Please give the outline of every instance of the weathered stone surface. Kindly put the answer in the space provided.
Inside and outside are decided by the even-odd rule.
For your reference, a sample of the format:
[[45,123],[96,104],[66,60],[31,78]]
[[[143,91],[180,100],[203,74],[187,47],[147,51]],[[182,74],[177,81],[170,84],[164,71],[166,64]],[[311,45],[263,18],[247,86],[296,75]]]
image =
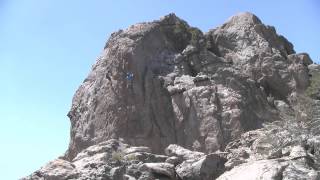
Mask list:
[[303,162],[296,161],[291,163],[286,167],[282,174],[283,180],[318,180],[320,179],[320,175],[319,171],[315,171],[315,170],[309,167]]
[[[275,141],[264,141],[263,143],[265,148],[261,151],[254,145],[260,143],[264,137],[269,136],[267,128],[257,130],[248,132],[242,135],[240,139],[229,143],[226,149],[227,152],[219,152],[208,154],[188,150],[177,145],[171,145],[166,148],[168,156],[152,154],[145,151],[146,147],[133,147],[120,141],[112,139],[89,147],[80,152],[71,162],[66,160],[58,159],[49,163],[23,180],[64,180],[69,179],[92,180],[151,180],[155,179],[166,180],[190,180],[225,179],[239,180],[244,179],[248,180],[255,179],[277,180],[281,177],[284,179],[306,179],[315,180],[319,179],[320,174],[316,169],[318,161],[314,156],[315,152],[319,152],[319,147],[316,145],[315,140],[303,141],[307,144],[291,146],[290,143],[285,147]],[[281,156],[266,160],[264,160],[269,157],[263,155],[270,154],[275,148],[281,146],[284,150]],[[296,141],[291,137],[287,137],[289,142]],[[143,152],[133,152],[132,149],[138,150]],[[172,160],[172,163],[167,162]],[[125,152],[132,152],[127,154]],[[280,132],[272,131],[278,133]]]
[[286,180],[305,180],[309,179],[312,180],[316,180],[320,178],[319,173],[316,171],[306,167],[307,166],[303,164],[298,162],[292,162],[277,160],[262,160],[258,161],[254,161],[247,163],[241,165],[236,167],[220,176],[217,180],[255,180],[259,179],[266,180],[277,180],[281,179]]
[[[66,160],[58,159],[49,163],[28,177],[24,178],[27,180],[39,179],[50,180],[58,180],[73,179],[94,180],[98,179],[105,180],[115,180],[138,179],[142,179],[148,175],[151,179],[159,175],[169,177],[167,178],[175,180],[175,172],[173,164],[165,163],[165,160],[169,158],[163,155],[159,155],[148,153],[148,149],[145,147],[132,147],[120,141],[112,139],[89,147],[80,152],[71,162]],[[140,156],[135,154],[140,153]],[[126,154],[126,153],[131,152],[133,153]]]
[[239,180],[244,179],[264,179],[268,180],[289,179],[297,179],[301,180],[312,179],[319,179],[319,160],[315,155],[319,148],[316,144],[316,138],[309,139],[310,134],[305,132],[301,129],[296,128],[299,122],[293,121],[289,124],[285,124],[289,122],[274,122],[261,129],[244,133],[239,139],[228,144],[227,149],[226,147],[228,161],[225,164],[227,171],[218,178],[220,180],[235,179]]
[[252,13],[242,13],[232,17],[224,24],[204,34],[198,29],[190,26],[172,13],[154,22],[136,24],[112,34],[105,46],[104,50],[89,74],[77,91],[73,99],[71,109],[68,115],[71,121],[71,138],[69,147],[63,159],[56,159],[24,179],[62,180],[66,179],[95,180],[189,180],[228,179],[237,180],[264,179],[269,180],[288,179],[306,179],[315,180],[319,179],[320,159],[320,138],[311,133],[304,126],[308,123],[292,120],[294,101],[309,85],[309,77],[320,71],[319,65],[313,64],[307,53],[295,53],[291,43],[282,36],[277,34],[274,27],[265,25]]
[[[101,56],[86,79],[75,94],[69,116],[72,124],[70,146],[66,158],[73,159],[79,151],[89,146],[111,138],[121,138],[133,145],[150,147],[154,152],[161,153],[168,144],[178,144],[190,149],[205,152],[213,152],[217,150],[223,150],[228,142],[239,137],[242,132],[261,127],[262,122],[273,119],[277,119],[277,114],[267,101],[267,96],[272,92],[274,96],[286,97],[294,88],[291,86],[273,91],[273,88],[288,86],[288,82],[299,84],[297,79],[303,80],[305,73],[305,65],[298,63],[307,62],[305,55],[287,56],[293,52],[291,45],[285,39],[278,36],[272,28],[263,25],[254,15],[246,13],[238,15],[221,27],[205,35],[199,30],[190,26],[182,20],[171,14],[158,21],[137,24],[126,29],[112,34]],[[299,69],[296,79],[290,79],[294,71]],[[266,71],[252,75],[258,68]],[[299,81],[302,88],[306,85]],[[261,54],[260,58],[253,54]],[[292,74],[288,66],[292,66]],[[239,68],[248,67],[244,71]],[[230,46],[223,46],[230,42]],[[252,65],[253,69],[248,68]]]
[[151,153],[151,149],[148,147],[132,147],[125,149],[124,153],[127,154],[129,154],[139,152],[144,152]]
[[310,75],[311,74],[313,74],[317,72],[320,72],[320,65],[316,64],[310,64],[308,67]]
[[174,156],[170,156],[172,157],[167,158],[165,162],[168,163],[175,165],[175,166],[181,163],[182,161],[182,159],[178,157]]
[[183,160],[194,159],[198,159],[204,156],[205,156],[205,154],[201,152],[192,151],[184,148],[180,146],[175,144],[171,144],[165,149],[165,153],[169,156],[175,156]]
[[242,71],[263,86],[266,93],[280,99],[285,99],[292,91],[296,90],[303,91],[308,84],[308,71],[307,66],[312,63],[312,62],[307,54],[294,54],[293,45],[282,36],[277,34],[274,27],[265,25],[254,15],[250,13],[242,13],[232,17],[227,23],[209,32],[210,42],[211,49],[218,55],[233,62],[236,66],[241,67]]
[[[148,171],[152,173],[154,178],[161,178],[159,177],[167,178],[173,180],[175,180],[175,176],[174,165],[167,163],[145,163],[140,166],[140,171]],[[166,177],[163,177],[164,176]]]
[[52,180],[71,179],[76,179],[74,178],[78,177],[78,173],[75,167],[72,163],[65,160],[59,159],[57,159],[50,162],[43,167],[39,170],[35,172],[31,175],[28,177],[21,179],[24,180]]
[[186,180],[203,180],[214,179],[218,177],[224,170],[224,165],[225,159],[224,159],[219,156],[215,154],[209,154],[199,159],[190,159],[183,162],[176,167],[176,170],[177,174],[181,179]]
[[234,179],[241,180],[254,180],[258,179],[267,180],[273,180],[282,179],[282,174],[285,168],[285,167],[289,165],[286,163],[282,163],[275,160],[263,160],[259,161],[256,161],[249,163],[244,164],[238,167],[233,168],[232,170],[225,173],[216,180],[236,180]]

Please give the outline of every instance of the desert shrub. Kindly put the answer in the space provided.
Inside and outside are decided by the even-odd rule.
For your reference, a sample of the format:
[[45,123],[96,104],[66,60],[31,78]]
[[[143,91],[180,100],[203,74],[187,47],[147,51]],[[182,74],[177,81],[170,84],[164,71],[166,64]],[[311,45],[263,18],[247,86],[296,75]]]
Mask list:
[[126,156],[126,161],[133,161],[138,160],[138,159],[134,154],[130,154]]
[[312,135],[310,128],[310,124],[313,120],[313,116],[314,110],[313,112],[314,103],[313,99],[303,94],[297,94],[294,98],[290,97],[290,107],[282,109],[279,113],[281,119],[280,121],[276,121],[269,123],[265,123],[263,127],[267,130],[266,135],[269,139],[271,145],[270,149],[277,150],[293,145],[302,144],[305,142],[308,137]]
[[306,96],[310,97],[315,99],[320,98],[319,95],[320,97],[320,72],[315,72],[317,73],[313,73],[310,81],[310,85],[305,92]]
[[307,123],[312,120],[314,112],[314,100],[308,96],[301,94],[302,95],[297,95],[297,102],[292,106],[294,111],[294,119],[299,122],[302,123]]
[[112,160],[117,161],[122,161],[124,156],[123,152],[119,151],[116,151],[112,153]]
[[303,145],[306,149],[308,146],[308,139],[320,134],[320,100],[316,100],[314,97],[319,93],[320,85],[320,73],[314,75],[311,80],[311,83],[309,87],[304,93],[296,94],[287,98],[290,102],[287,108],[283,108],[279,109],[280,117],[282,120],[264,124],[264,128],[266,129],[265,138],[266,139],[262,139],[267,142],[271,146],[266,148],[267,152],[277,151],[289,146],[298,145]]

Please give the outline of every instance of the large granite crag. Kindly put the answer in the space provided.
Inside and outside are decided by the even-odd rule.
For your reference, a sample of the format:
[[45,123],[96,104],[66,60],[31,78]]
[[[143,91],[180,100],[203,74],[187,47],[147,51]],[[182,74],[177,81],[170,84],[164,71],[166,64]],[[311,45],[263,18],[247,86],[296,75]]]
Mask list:
[[68,115],[71,121],[71,139],[69,148],[66,154],[66,159],[72,160],[79,152],[87,147],[112,138],[121,138],[130,144],[140,146],[148,146],[156,153],[163,153],[164,148],[171,144],[178,144],[186,148],[209,153],[224,149],[228,142],[237,138],[245,131],[260,128],[263,122],[278,120],[279,116],[274,107],[273,100],[280,99],[288,102],[287,97],[292,96],[297,92],[303,91],[308,85],[308,65],[312,62],[307,54],[294,54],[293,46],[282,36],[277,35],[273,27],[263,25],[257,17],[249,13],[243,13],[235,16],[221,26],[204,34],[198,29],[189,26],[186,22],[171,14],[153,22],[137,24],[112,34],[106,45],[104,50],[89,74],[74,96],[71,109]]

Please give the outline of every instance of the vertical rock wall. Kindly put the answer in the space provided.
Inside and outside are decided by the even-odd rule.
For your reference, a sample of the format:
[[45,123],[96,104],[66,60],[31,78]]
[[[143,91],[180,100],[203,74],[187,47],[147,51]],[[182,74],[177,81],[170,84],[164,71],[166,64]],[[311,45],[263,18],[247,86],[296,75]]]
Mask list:
[[190,27],[186,22],[171,14],[153,22],[137,24],[112,34],[99,58],[89,74],[77,91],[73,99],[72,107],[68,115],[71,121],[71,139],[69,148],[65,156],[69,159],[73,159],[79,152],[87,147],[112,138],[120,138],[133,145],[141,145],[150,147],[154,152],[161,153],[170,144],[178,144],[190,149],[206,152],[213,152],[217,150],[223,150],[228,142],[238,137],[244,132],[261,127],[263,122],[276,120],[279,118],[273,104],[273,99],[285,100],[295,92],[304,90],[308,85],[308,73],[307,66],[312,62],[307,54],[294,54],[293,46],[284,37],[277,35],[273,27],[263,25],[257,17],[249,13],[243,13],[233,17],[227,22],[221,26],[204,34],[196,28]]

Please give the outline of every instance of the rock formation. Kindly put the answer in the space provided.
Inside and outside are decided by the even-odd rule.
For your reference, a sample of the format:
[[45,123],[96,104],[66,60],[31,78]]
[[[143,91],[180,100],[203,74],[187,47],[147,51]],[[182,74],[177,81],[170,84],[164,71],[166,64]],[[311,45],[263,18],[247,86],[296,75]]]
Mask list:
[[[74,96],[71,109],[68,115],[71,121],[71,141],[65,156],[49,163],[25,179],[96,179],[129,180],[166,179],[177,180],[246,179],[320,179],[316,155],[320,141],[316,138],[301,134],[293,136],[302,140],[298,143],[284,144],[276,141],[278,136],[292,143],[290,131],[280,131],[284,124],[272,128],[273,134],[263,124],[275,122],[283,122],[282,111],[292,109],[292,100],[308,88],[310,75],[308,65],[314,71],[320,71],[306,53],[296,54],[291,43],[284,37],[277,34],[274,27],[265,25],[252,13],[242,13],[232,17],[223,25],[204,33],[172,14],[167,15],[159,20],[147,23],[140,23],[112,34],[99,58],[89,74]],[[271,134],[276,136],[270,139]],[[312,149],[313,154],[307,151]]]

